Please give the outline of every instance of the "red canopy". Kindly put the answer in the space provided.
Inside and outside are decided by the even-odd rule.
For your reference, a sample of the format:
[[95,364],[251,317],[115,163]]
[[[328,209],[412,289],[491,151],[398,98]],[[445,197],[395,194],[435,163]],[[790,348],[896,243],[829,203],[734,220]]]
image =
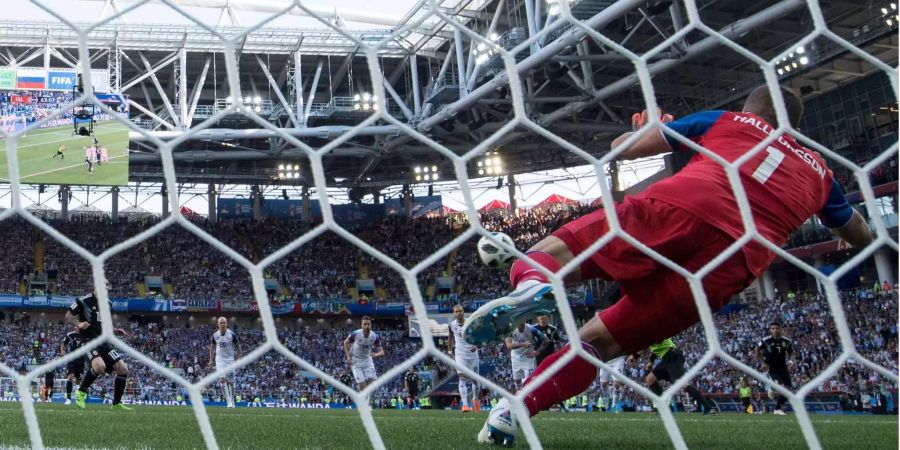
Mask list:
[[552,194],[538,204],[537,206],[546,206],[554,204],[558,204],[573,205],[578,203],[576,201],[560,195],[558,194]]
[[494,200],[478,210],[481,212],[487,212],[498,209],[509,209],[509,203],[498,200]]
[[442,212],[445,214],[456,214],[460,212],[460,211],[457,210],[445,205],[442,205]]
[[185,216],[190,216],[197,215],[197,213],[193,210],[185,206],[181,206],[180,209],[180,213]]

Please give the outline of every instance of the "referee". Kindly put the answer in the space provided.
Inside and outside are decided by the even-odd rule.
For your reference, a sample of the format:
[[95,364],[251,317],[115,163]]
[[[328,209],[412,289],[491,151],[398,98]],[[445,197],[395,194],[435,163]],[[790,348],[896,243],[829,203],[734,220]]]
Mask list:
[[[757,346],[757,355],[762,361],[762,370],[768,372],[770,378],[774,381],[789,389],[793,387],[788,369],[787,356],[793,354],[793,350],[792,341],[781,334],[781,324],[777,321],[770,324],[769,329],[769,335],[761,340]],[[779,394],[777,400],[776,408],[774,412],[775,415],[786,415],[783,409],[785,401],[785,397]],[[773,399],[774,393],[770,386],[769,393],[769,397]]]
[[746,378],[742,378],[740,383],[739,394],[741,402],[744,412],[749,414],[753,414],[752,399],[752,390]]
[[[663,388],[658,381],[666,381],[673,384],[686,373],[684,354],[677,347],[673,340],[670,338],[655,344],[650,345],[649,349],[655,359],[652,368],[645,378],[645,383],[654,394],[659,395],[663,394]],[[718,414],[718,409],[714,402],[705,398],[699,390],[693,384],[687,384],[684,389],[695,403],[702,409],[703,415]]]

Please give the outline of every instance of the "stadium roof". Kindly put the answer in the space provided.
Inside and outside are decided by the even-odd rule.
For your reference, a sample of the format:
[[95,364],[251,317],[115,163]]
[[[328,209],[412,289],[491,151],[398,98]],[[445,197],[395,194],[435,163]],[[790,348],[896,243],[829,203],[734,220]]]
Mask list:
[[[177,10],[157,0],[152,0],[145,5],[133,10],[128,10],[139,2],[135,0],[51,0],[44,2],[57,14],[73,22],[92,22],[112,15],[121,10],[123,21],[134,24],[154,24],[189,25],[198,21],[212,25],[238,22],[248,26],[271,19],[266,26],[279,27],[324,28],[323,24],[300,8],[288,9],[293,1],[283,0],[176,0],[172,3],[194,18],[188,18]],[[380,3],[376,11],[369,0],[331,0],[327,1],[303,1],[304,8],[328,18],[339,16],[349,29],[389,28],[398,24],[417,2],[417,0],[393,0]],[[5,14],[7,19],[21,20],[56,21],[54,15],[28,0],[10,0],[17,5]],[[286,11],[283,16],[272,19],[272,15]]]
[[[234,45],[241,98],[262,100],[249,106],[264,120],[285,129],[307,147],[321,149],[370,117],[371,110],[353,109],[355,96],[382,91],[386,117],[362,128],[323,156],[329,186],[358,190],[357,195],[415,181],[414,167],[438,165],[444,180],[453,175],[453,165],[428,143],[408,134],[400,125],[409,126],[458,155],[491,138],[515,117],[510,91],[504,82],[506,69],[495,53],[476,59],[480,42],[430,13],[425,2],[385,2],[367,24],[345,20],[355,10],[373,9],[361,0],[318,7],[332,25],[287,13],[261,28],[250,28],[272,12],[183,7]],[[124,15],[102,25],[88,33],[93,68],[110,68],[113,84],[131,97],[134,123],[159,136],[178,135],[214,117],[208,128],[177,146],[174,158],[179,181],[187,183],[231,183],[299,186],[312,183],[304,147],[264,129],[246,113],[230,110],[225,45],[211,30],[177,15],[167,6],[152,1]],[[594,157],[607,153],[611,139],[630,128],[626,118],[645,107],[632,62],[609,45],[586,37],[582,30],[542,12],[543,23],[528,23],[525,7],[514,1],[440,1],[440,12],[508,50],[517,47],[515,58],[525,91],[523,112],[529,119]],[[678,2],[666,2],[582,0],[571,3],[573,16],[630,51],[643,55],[682,30],[674,44],[658,51],[649,61],[657,103],[678,116],[699,109],[731,107],[764,79],[756,63],[699,30],[684,31],[687,15]],[[700,15],[702,22],[766,60],[795,53],[800,41],[814,31],[812,16],[804,0],[767,1],[717,0],[702,3]],[[43,55],[53,68],[78,62],[77,34],[44,11],[25,23],[7,18],[0,26],[0,64],[36,65]],[[808,62],[780,75],[781,81],[812,97],[879,70],[871,63],[829,39],[819,37],[804,44]],[[831,31],[894,67],[897,60],[897,24],[886,24],[878,7],[861,8],[857,2],[822,0],[822,13]],[[520,127],[506,132],[490,146],[503,157],[504,173],[520,173],[583,165],[587,161],[531,129]],[[131,181],[160,182],[162,173],[158,149],[140,135],[133,136]],[[48,3],[69,20],[94,21],[106,3],[90,1]],[[383,86],[377,86],[363,47],[383,41],[376,60]],[[278,180],[276,167],[286,162],[302,164],[302,177]],[[532,45],[522,44],[530,28],[550,30]],[[477,158],[466,168],[470,177],[478,178]],[[387,27],[388,16],[401,17],[399,27]],[[227,2],[183,0],[178,5]],[[255,1],[261,7],[279,2]],[[133,3],[117,0],[122,9]],[[70,2],[85,10],[73,12]],[[168,16],[153,15],[161,8]],[[171,19],[169,24],[147,23]]]

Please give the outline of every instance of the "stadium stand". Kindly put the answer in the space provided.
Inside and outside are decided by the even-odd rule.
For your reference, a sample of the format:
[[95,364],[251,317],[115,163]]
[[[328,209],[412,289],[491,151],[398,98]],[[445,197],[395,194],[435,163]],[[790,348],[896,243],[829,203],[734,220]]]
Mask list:
[[[243,303],[252,298],[249,280],[241,266],[183,228],[175,226],[113,257],[106,268],[113,298],[156,297]],[[384,302],[408,302],[402,279],[371,256],[332,233],[325,233],[267,268],[266,277],[277,280],[283,290],[272,297],[279,300],[327,299]],[[743,362],[756,366],[754,349],[767,324],[776,319],[788,324],[786,332],[799,350],[791,374],[798,386],[819,374],[841,350],[825,299],[819,292],[779,293],[771,303],[737,302],[715,317],[724,348]],[[7,250],[0,262],[0,290],[5,293],[69,296],[86,294],[93,288],[90,270],[74,252],[19,219],[0,221],[0,239]],[[502,295],[509,285],[504,271],[485,270],[472,246],[462,247],[426,270],[418,277],[426,300],[445,308],[462,302],[470,311],[483,300]],[[159,314],[132,318],[129,331],[142,337],[133,344],[147,356],[195,381],[205,375],[211,324],[164,322]],[[448,242],[469,226],[462,215],[410,220],[393,218],[349,230],[408,267]],[[897,372],[896,290],[856,288],[842,291],[847,317],[861,353]],[[237,392],[242,398],[281,402],[312,401],[344,401],[344,396],[313,376],[307,376],[283,356],[271,353],[238,371]],[[52,358],[67,327],[59,321],[45,320],[37,313],[6,311],[7,320],[0,320],[0,344],[5,364],[24,372],[29,365]],[[301,222],[269,219],[257,221],[227,220],[212,224],[197,216],[192,221],[255,263],[309,229]],[[340,343],[351,328],[339,321],[331,324],[305,324],[279,329],[279,338],[303,358],[337,378],[343,371]],[[555,228],[594,209],[590,205],[521,210],[516,214],[489,212],[480,216],[485,228],[509,233],[519,248],[527,248]],[[113,221],[105,217],[83,215],[64,221],[50,220],[51,225],[95,254],[160,222],[153,216]],[[826,393],[838,392],[847,398],[876,398],[882,388],[895,406],[897,389],[873,371],[851,361],[817,390]],[[130,364],[137,375],[130,380],[128,393],[137,400],[173,400],[187,394],[183,388],[137,363]],[[383,335],[388,356],[377,361],[379,373],[405,360],[418,349],[417,340],[407,336],[405,324],[396,319],[381,319],[376,329]],[[726,364],[714,359],[694,382],[704,393],[728,395],[735,393],[743,375]],[[513,389],[508,353],[501,345],[481,348],[481,373],[507,389]],[[812,220],[791,236],[785,248],[797,248],[833,239],[826,229]],[[695,327],[675,338],[692,365],[706,350],[702,329]],[[454,370],[429,358],[416,366],[434,384],[455,377]],[[263,342],[262,330],[251,320],[237,327],[246,352]],[[402,380],[394,379],[373,397],[374,405],[388,407],[392,398],[402,395]],[[373,299],[354,298],[356,279],[370,277],[377,288]],[[605,285],[571,286],[572,298],[591,294],[599,299],[609,296]],[[620,406],[626,410],[649,408],[649,402],[627,388]],[[875,186],[897,181],[888,161],[872,173]],[[646,375],[646,359],[628,363],[624,375],[639,381]],[[592,407],[607,401],[597,382],[584,396]],[[454,288],[440,292],[432,289],[438,276],[454,278]],[[147,277],[160,277],[163,287],[155,292],[140,287]],[[214,383],[204,391],[210,400],[221,400],[221,391]],[[592,308],[575,310],[581,322],[591,315]],[[750,379],[758,398],[766,387]],[[40,353],[14,351],[36,346]],[[570,406],[586,408],[581,397]]]
[[[725,350],[750,366],[756,366],[755,347],[771,320],[779,320],[786,324],[785,334],[793,339],[797,354],[791,370],[793,379],[803,384],[820,373],[839,352],[838,338],[824,298],[818,293],[800,293],[790,301],[779,297],[772,309],[760,304],[744,304],[716,316],[716,322]],[[147,356],[195,381],[207,374],[208,342],[215,326],[198,319],[178,323],[165,321],[158,316],[134,316],[126,327],[134,337],[131,342]],[[898,308],[896,291],[880,292],[861,288],[842,292],[848,320],[861,353],[894,372],[898,370],[898,331],[894,313]],[[259,397],[266,401],[288,402],[309,401],[342,401],[342,396],[320,380],[307,375],[284,357],[271,353],[237,371],[237,392],[244,400]],[[30,365],[56,357],[61,337],[70,329],[59,320],[49,320],[41,313],[7,312],[0,319],[0,355],[4,364],[24,373]],[[332,323],[295,324],[279,328],[279,339],[300,356],[336,378],[345,371],[340,344],[352,328],[338,319],[330,319]],[[898,404],[896,387],[872,370],[850,361],[833,377],[820,385],[816,392],[858,396],[885,391],[894,406]],[[408,337],[404,322],[383,318],[376,323],[376,331],[382,336],[387,356],[375,360],[380,373],[410,357],[419,347],[418,340]],[[134,373],[128,392],[135,400],[173,400],[186,394],[181,387],[133,360],[130,364]],[[710,394],[734,394],[742,377],[738,371],[718,360],[704,368],[696,383],[701,390]],[[512,388],[509,355],[500,345],[481,348],[481,373],[506,388]],[[693,365],[706,349],[701,327],[694,327],[674,338]],[[262,330],[252,319],[244,317],[235,329],[241,337],[245,353],[263,342]],[[390,399],[403,394],[402,380],[394,379],[373,397],[376,404],[387,407]],[[449,368],[428,358],[415,367],[437,381],[451,375]],[[647,360],[638,359],[626,365],[625,375],[636,380],[644,379]],[[650,405],[645,399],[626,389],[622,403],[633,408]],[[210,400],[219,400],[222,393],[214,383],[204,391]],[[597,382],[586,395],[594,404],[603,395]],[[752,379],[751,385],[757,394],[764,393],[766,387]],[[64,377],[60,367],[57,378]],[[22,351],[35,348],[39,351]]]
[[[181,227],[170,229],[113,257],[107,265],[107,277],[112,280],[112,297],[133,297],[140,294],[138,286],[148,276],[160,276],[171,290],[162,292],[162,296],[186,299],[242,299],[251,297],[249,278],[240,265]],[[287,290],[287,299],[319,298],[351,299],[357,278],[371,277],[377,289],[374,301],[404,300],[407,296],[402,279],[371,256],[332,233],[325,233],[267,268],[267,274]],[[6,257],[0,263],[0,291],[25,293],[28,280],[36,274],[46,273],[50,282],[48,287],[54,294],[79,295],[91,290],[91,274],[81,258],[60,243],[18,220],[0,221],[0,227],[7,250]],[[392,218],[366,226],[357,226],[349,230],[404,265],[410,267],[448,242],[468,226],[463,215],[411,220]],[[508,284],[504,271],[484,270],[472,247],[464,247],[429,267],[418,278],[427,300],[461,301],[486,299],[502,295]],[[212,224],[197,216],[195,223],[255,263],[301,234],[309,227],[297,221],[276,220],[248,221],[229,220]],[[514,239],[518,248],[527,248],[551,230],[592,210],[592,206],[579,205],[570,207],[527,209],[515,215],[491,213],[482,215],[481,221],[488,230],[504,231]],[[124,217],[114,222],[104,216],[76,216],[68,221],[51,220],[52,225],[71,239],[96,254],[158,223],[158,218],[151,216],[132,221]],[[828,230],[813,220],[791,236],[785,248],[801,247],[833,239]],[[454,276],[454,288],[444,293],[427,291],[439,276]],[[879,179],[872,179],[877,186],[896,181],[896,171],[889,170],[887,161]]]

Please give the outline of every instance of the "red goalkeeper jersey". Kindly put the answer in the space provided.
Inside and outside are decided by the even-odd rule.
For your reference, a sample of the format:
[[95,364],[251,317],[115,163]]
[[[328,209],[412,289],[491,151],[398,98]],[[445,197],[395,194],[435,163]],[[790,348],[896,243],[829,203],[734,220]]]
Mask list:
[[[849,221],[853,211],[823,160],[818,154],[802,146],[790,135],[781,135],[739,167],[738,172],[757,228],[762,236],[780,247],[787,239],[788,235],[814,214],[818,214],[824,225],[830,228],[842,227]],[[698,151],[683,169],[674,176],[656,183],[641,194],[685,209],[736,239],[744,234],[744,228],[734,193],[725,170],[719,163]],[[775,128],[760,117],[744,112],[708,111],[691,115],[667,124],[671,130],[697,143],[728,162],[733,162],[748,152],[773,132]],[[752,271],[760,273],[771,259],[771,254],[768,261],[747,261]],[[690,150],[673,137],[666,135],[666,139],[675,151]]]

